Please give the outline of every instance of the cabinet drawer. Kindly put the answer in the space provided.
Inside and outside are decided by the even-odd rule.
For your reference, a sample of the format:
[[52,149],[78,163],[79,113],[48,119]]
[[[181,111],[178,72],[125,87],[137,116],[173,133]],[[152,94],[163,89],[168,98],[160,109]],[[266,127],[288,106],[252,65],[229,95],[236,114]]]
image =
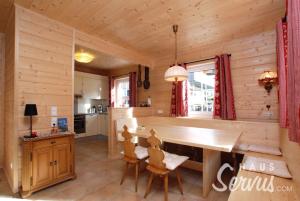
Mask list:
[[33,149],[42,148],[40,147],[45,147],[53,145],[65,144],[70,143],[69,138],[70,137],[60,137],[62,138],[57,138],[49,139],[38,141],[33,143]]

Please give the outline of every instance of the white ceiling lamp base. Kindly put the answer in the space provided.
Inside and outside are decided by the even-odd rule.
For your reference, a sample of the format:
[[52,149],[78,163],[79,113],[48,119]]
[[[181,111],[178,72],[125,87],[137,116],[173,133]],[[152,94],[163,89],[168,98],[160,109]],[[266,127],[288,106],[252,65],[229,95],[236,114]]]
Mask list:
[[84,63],[89,63],[93,61],[95,57],[95,56],[91,54],[86,52],[80,51],[81,52],[76,52],[75,55],[75,59],[77,62]]
[[187,70],[183,67],[179,66],[177,63],[177,37],[178,25],[173,25],[173,31],[175,35],[175,65],[167,69],[166,73],[165,71],[164,79],[167,81],[174,82],[187,80],[188,76],[188,74]]

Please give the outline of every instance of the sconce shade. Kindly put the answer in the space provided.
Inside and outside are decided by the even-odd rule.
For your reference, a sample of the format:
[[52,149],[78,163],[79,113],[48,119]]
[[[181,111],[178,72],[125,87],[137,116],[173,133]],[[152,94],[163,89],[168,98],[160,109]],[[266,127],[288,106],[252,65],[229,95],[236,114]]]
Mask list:
[[167,69],[166,73],[165,71],[164,79],[167,81],[174,82],[187,80],[188,76],[188,73],[186,69],[180,66],[176,65],[173,66]]
[[34,116],[38,115],[37,110],[36,104],[26,104],[25,109],[24,116]]
[[260,76],[259,80],[259,84],[263,85],[266,90],[268,93],[269,94],[272,89],[274,84],[277,84],[277,79],[278,81],[277,74],[276,72],[266,71]]
[[276,83],[277,81],[277,74],[276,72],[266,71],[260,76],[259,81],[259,82],[266,83]]

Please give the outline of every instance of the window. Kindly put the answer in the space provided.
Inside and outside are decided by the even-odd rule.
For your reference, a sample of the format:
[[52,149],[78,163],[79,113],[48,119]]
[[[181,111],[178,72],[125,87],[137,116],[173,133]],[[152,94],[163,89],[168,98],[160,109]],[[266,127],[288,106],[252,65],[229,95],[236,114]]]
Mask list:
[[215,62],[211,61],[210,62],[188,65],[187,68],[189,74],[188,81],[188,110],[189,116],[195,116],[212,117],[213,113],[214,103],[214,99],[215,77]]
[[125,78],[120,78],[115,80],[115,107],[129,107],[129,77],[123,77]]

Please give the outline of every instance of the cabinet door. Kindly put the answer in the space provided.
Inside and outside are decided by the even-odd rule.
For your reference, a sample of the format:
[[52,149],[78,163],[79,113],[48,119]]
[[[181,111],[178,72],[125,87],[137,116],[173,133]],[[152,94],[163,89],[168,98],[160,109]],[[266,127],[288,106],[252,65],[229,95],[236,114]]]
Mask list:
[[95,79],[91,78],[84,77],[83,80],[83,95],[85,98],[96,99],[100,99],[100,80]]
[[89,137],[89,135],[94,135],[98,134],[98,115],[86,115],[86,133]]
[[98,118],[98,133],[103,135],[107,135],[108,126],[107,115],[99,115]]
[[107,77],[103,77],[101,78],[100,87],[100,99],[107,99],[108,101],[109,95],[109,85],[108,81],[109,82]]
[[77,95],[83,95],[83,77],[75,73],[74,82],[74,94]]
[[53,153],[54,163],[53,161],[54,167],[54,178],[58,180],[58,179],[62,179],[65,177],[70,175],[71,173],[71,155],[70,144],[59,144],[61,145],[57,145],[53,146]]
[[33,174],[32,181],[32,188],[37,188],[48,184],[52,182],[53,178],[53,159],[52,146],[46,146],[48,147],[43,147],[34,149],[32,155],[32,170]]

